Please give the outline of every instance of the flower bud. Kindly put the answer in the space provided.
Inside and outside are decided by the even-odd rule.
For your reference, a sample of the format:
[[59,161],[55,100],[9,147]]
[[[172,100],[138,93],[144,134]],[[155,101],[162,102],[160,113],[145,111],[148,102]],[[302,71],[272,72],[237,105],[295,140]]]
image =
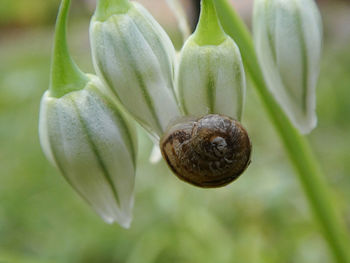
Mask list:
[[67,180],[76,190],[101,216],[108,224],[117,221],[126,228],[130,225],[133,203],[134,180],[135,170],[135,144],[132,129],[127,123],[125,117],[120,113],[109,99],[99,91],[98,86],[102,84],[92,76],[85,88],[79,91],[72,92],[60,98],[51,97],[49,90],[44,94],[41,104],[39,131],[42,148],[50,161],[57,167]]
[[90,36],[94,66],[98,75],[113,92],[129,113],[143,126],[157,137],[163,133],[170,121],[180,115],[174,92],[173,81],[175,50],[167,34],[148,12],[138,3],[125,0],[99,0],[96,11],[90,26]]
[[196,31],[186,42],[181,52],[180,62],[177,77],[177,92],[181,106],[186,114],[195,115],[202,115],[215,113],[229,116],[238,120],[241,120],[245,95],[245,75],[242,61],[239,49],[235,43],[229,36],[224,33],[218,20],[212,0],[202,0],[202,6],[200,19]]
[[315,109],[316,105],[316,94],[315,90],[317,83],[322,44],[322,28],[320,15],[314,0],[256,0],[254,11],[254,37],[258,58],[267,84],[270,90],[296,127],[303,133],[308,133],[317,125],[317,118]]
[[39,123],[39,137],[44,152],[48,159],[56,166],[71,185],[93,208],[106,222],[111,223],[116,221],[125,228],[129,227],[132,215],[136,154],[136,142],[133,128],[124,115],[106,93],[99,79],[95,76],[82,73],[71,59],[69,55],[65,37],[65,26],[70,0],[63,0],[57,21],[54,52],[53,58],[50,89],[44,93],[41,104]]

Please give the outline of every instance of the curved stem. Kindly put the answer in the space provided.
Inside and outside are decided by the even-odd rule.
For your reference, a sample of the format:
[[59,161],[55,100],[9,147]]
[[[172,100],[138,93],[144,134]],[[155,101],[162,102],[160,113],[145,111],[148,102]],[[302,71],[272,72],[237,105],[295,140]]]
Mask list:
[[262,101],[276,129],[297,172],[298,178],[303,188],[312,210],[319,224],[331,250],[338,263],[350,263],[350,242],[347,229],[341,217],[335,207],[335,203],[328,189],[326,181],[318,163],[313,154],[309,144],[305,138],[294,127],[284,112],[275,100],[269,91],[264,80],[256,55],[250,33],[243,22],[232,7],[227,0],[216,0],[216,5],[219,16],[225,32],[235,40],[240,48],[247,71],[249,72]]
[[195,42],[199,45],[217,45],[223,42],[226,38],[225,34],[221,26],[218,18],[213,0],[201,0],[201,11],[199,21],[196,29],[194,33],[194,38]]
[[70,4],[70,0],[62,0],[57,19],[56,24],[54,40],[54,44],[51,68],[50,85],[49,89],[51,96],[56,97],[60,97],[70,92],[82,89],[85,85],[87,81],[87,77],[80,70],[75,63],[71,57],[69,53],[67,42],[66,33],[67,22]]

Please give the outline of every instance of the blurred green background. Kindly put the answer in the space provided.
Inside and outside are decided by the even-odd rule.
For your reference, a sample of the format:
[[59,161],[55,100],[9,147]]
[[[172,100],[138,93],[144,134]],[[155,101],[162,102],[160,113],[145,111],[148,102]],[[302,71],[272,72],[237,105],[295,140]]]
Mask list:
[[[303,193],[281,145],[278,137],[267,118],[254,89],[249,86],[244,123],[250,133],[254,147],[253,161],[246,173],[236,182],[222,189],[206,190],[195,188],[180,181],[171,174],[163,162],[152,166],[148,161],[152,143],[140,129],[140,146],[133,225],[130,230],[125,230],[117,225],[106,225],[70,187],[63,178],[46,160],[40,148],[37,128],[40,97],[48,87],[50,59],[54,23],[59,0],[1,0],[0,5],[0,263],[47,263],[51,262],[74,263],[166,263],[170,262],[199,263],[252,262],[265,263],[322,263],[333,262],[326,245],[309,209]],[[350,227],[350,28],[350,3],[346,1],[320,1],[325,27],[324,54],[318,90],[318,106],[319,126],[308,137],[326,173],[329,186],[333,191],[337,206]],[[94,1],[74,0],[69,25],[69,41],[73,56],[85,71],[92,71],[89,52],[88,31],[89,17],[92,13]],[[159,20],[171,36],[177,47],[181,46],[181,38],[174,18],[162,0],[156,0],[142,1]],[[251,1],[232,1],[248,21]]]

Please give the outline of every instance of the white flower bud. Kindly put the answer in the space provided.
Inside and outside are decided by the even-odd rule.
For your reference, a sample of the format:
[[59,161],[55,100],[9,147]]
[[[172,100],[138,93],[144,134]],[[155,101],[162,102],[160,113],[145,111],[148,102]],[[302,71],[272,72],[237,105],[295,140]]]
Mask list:
[[203,115],[211,113],[216,113],[225,115],[240,120],[242,115],[245,93],[245,77],[243,65],[238,47],[231,38],[227,37],[223,42],[218,45],[198,45],[193,37],[190,37],[184,46],[181,55],[177,81],[177,91],[180,103],[185,113],[192,115]]
[[71,92],[59,98],[52,97],[49,90],[44,95],[41,102],[39,133],[42,147],[49,160],[57,167],[67,180],[76,190],[97,212],[106,222],[111,223],[117,221],[124,227],[129,227],[132,215],[135,173],[136,138],[133,129],[127,121],[124,115],[119,111],[111,100],[99,90],[102,85],[96,77],[90,75],[90,79],[83,90]]
[[196,31],[187,41],[182,49],[181,54],[177,77],[177,94],[182,108],[186,115],[192,115],[199,116],[213,113],[225,115],[235,119],[240,120],[242,116],[243,107],[245,96],[245,75],[242,61],[239,49],[235,43],[222,29],[216,14],[215,8],[212,0],[203,0],[200,19]]
[[[174,92],[173,81],[175,50],[167,34],[148,12],[139,3],[124,1],[109,1],[100,0],[90,26],[90,36],[94,66],[97,74],[113,92],[129,113],[147,129],[157,137],[161,136],[170,121],[180,115]],[[109,3],[109,7],[104,9],[107,2]]]
[[317,118],[315,109],[316,105],[316,94],[315,90],[319,72],[319,66],[322,44],[322,28],[320,15],[314,0],[256,0],[254,11],[254,37],[257,55],[267,84],[270,90],[296,127],[303,133],[308,133],[317,125]]
[[93,208],[106,222],[111,223],[116,221],[125,228],[129,227],[132,217],[136,155],[136,137],[133,128],[107,92],[98,77],[81,72],[70,56],[66,40],[66,26],[70,0],[63,0],[60,9],[56,25],[55,37],[49,90],[44,93],[41,103],[39,123],[39,135],[41,144],[46,156],[60,171],[71,185]]

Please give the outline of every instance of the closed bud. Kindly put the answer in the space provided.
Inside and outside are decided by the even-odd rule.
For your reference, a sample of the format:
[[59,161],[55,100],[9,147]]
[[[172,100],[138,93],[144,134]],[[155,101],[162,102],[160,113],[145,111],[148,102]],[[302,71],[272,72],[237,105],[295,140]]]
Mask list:
[[258,58],[267,84],[270,90],[296,127],[303,133],[308,133],[317,125],[316,106],[316,94],[315,90],[319,72],[319,65],[322,43],[322,28],[320,15],[314,0],[255,0],[254,16],[254,37]]
[[124,115],[106,93],[99,79],[95,76],[82,73],[71,59],[68,52],[65,36],[65,27],[70,0],[63,0],[57,21],[50,89],[44,93],[41,103],[39,129],[40,142],[46,156],[60,171],[71,185],[93,208],[106,222],[111,223],[116,221],[125,228],[129,227],[132,218],[132,214],[135,174],[136,142],[133,128]]
[[174,92],[173,83],[174,64],[175,50],[167,34],[155,20],[140,4],[126,0],[99,0],[96,11],[90,26],[90,35],[94,66],[98,75],[113,92],[126,109],[140,124],[157,137],[161,136],[170,121],[180,115]]
[[242,115],[245,93],[245,75],[242,61],[239,49],[233,40],[224,33],[218,20],[212,0],[202,0],[202,8],[199,23],[195,32],[186,42],[181,52],[180,62],[177,77],[177,92],[181,106],[186,114],[195,115],[202,115],[214,113],[226,115],[239,120],[241,119]]

